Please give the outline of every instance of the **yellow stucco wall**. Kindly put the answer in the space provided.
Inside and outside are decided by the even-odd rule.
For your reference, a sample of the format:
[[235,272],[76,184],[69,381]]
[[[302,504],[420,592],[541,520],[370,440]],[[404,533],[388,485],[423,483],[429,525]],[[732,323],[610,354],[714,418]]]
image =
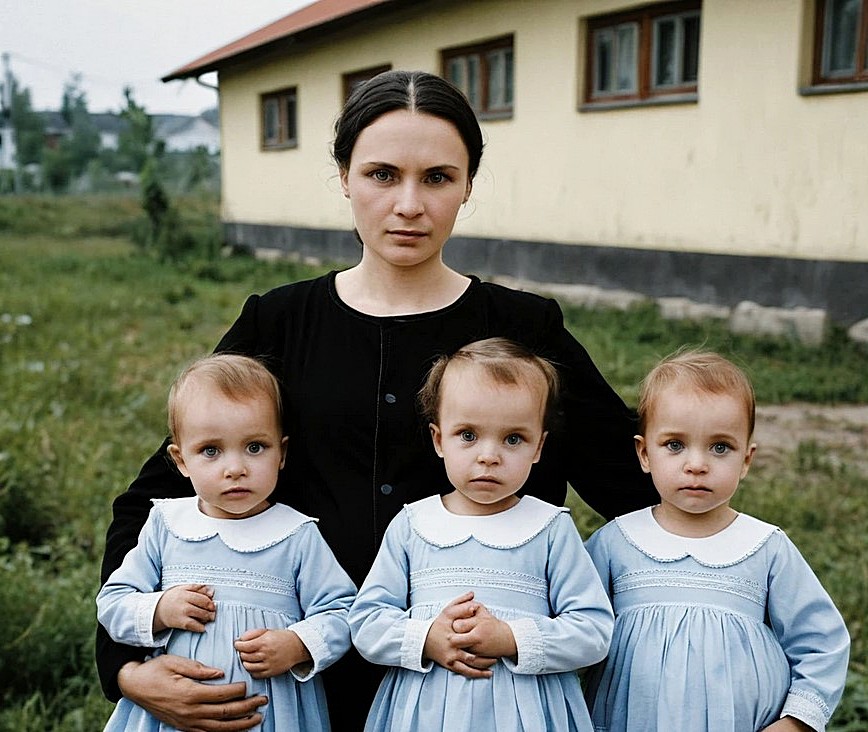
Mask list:
[[[819,259],[868,261],[868,92],[811,96],[798,95],[809,57],[811,0],[704,0],[702,14],[698,103],[589,112],[580,112],[583,18],[627,7],[617,0],[480,0],[422,5],[439,11],[404,10],[390,22],[366,26],[363,33],[333,37],[318,47],[247,67],[228,68],[220,74],[224,220],[342,230],[351,226],[349,207],[342,197],[328,152],[332,125],[341,103],[341,74],[381,64],[439,72],[439,49],[513,33],[515,37],[515,111],[512,119],[482,123],[487,145],[471,204],[461,215],[455,233],[483,237]],[[259,94],[290,86],[298,87],[298,149],[266,153],[259,149]]]

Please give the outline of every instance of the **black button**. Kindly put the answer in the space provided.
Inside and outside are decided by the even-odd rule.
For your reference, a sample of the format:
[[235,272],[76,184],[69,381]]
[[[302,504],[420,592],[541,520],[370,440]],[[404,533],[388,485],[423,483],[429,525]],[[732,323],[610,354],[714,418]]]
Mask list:
[[383,495],[388,495],[392,493],[393,489],[393,487],[389,484],[384,484],[380,486],[380,490]]
[[396,397],[394,394],[388,393],[384,396],[385,401],[389,404],[394,404],[396,401]]

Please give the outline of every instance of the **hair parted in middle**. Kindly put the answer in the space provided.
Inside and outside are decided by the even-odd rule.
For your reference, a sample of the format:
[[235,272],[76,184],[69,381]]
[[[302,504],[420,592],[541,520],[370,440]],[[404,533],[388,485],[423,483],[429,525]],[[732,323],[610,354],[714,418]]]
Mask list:
[[503,337],[494,337],[473,342],[462,347],[450,355],[442,355],[435,360],[418,395],[418,401],[421,414],[430,423],[438,423],[443,379],[449,365],[476,365],[483,369],[486,375],[496,383],[507,385],[523,385],[538,389],[544,398],[543,426],[547,431],[555,425],[560,386],[558,371],[550,361],[534,353],[524,345]]
[[467,150],[469,160],[468,177],[472,182],[480,163],[484,144],[479,123],[472,108],[463,93],[451,83],[436,75],[421,71],[390,70],[377,75],[355,88],[346,102],[335,124],[335,133],[332,149],[333,158],[341,172],[349,169],[352,152],[360,133],[384,114],[398,110],[404,110],[426,114],[448,121],[455,127]]
[[638,406],[639,428],[640,434],[644,434],[655,404],[661,392],[672,386],[676,386],[716,395],[729,394],[743,403],[748,421],[748,438],[753,434],[756,417],[756,402],[754,390],[750,380],[744,371],[728,359],[713,351],[685,347],[678,350],[661,360],[646,376],[641,383]]
[[179,375],[170,388],[167,406],[167,418],[169,431],[172,441],[177,443],[183,420],[183,399],[190,386],[201,383],[206,383],[215,387],[228,398],[234,401],[241,401],[258,396],[264,396],[273,403],[278,426],[282,424],[283,408],[279,384],[275,376],[258,360],[247,356],[225,353],[210,355],[193,361]]

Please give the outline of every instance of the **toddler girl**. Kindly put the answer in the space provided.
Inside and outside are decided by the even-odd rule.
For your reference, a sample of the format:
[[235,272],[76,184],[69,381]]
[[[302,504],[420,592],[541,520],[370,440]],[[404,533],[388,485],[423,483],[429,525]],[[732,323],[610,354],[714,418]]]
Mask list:
[[804,559],[782,530],[731,508],[730,501],[748,471],[757,446],[751,442],[755,418],[755,396],[747,376],[731,362],[713,353],[687,350],[663,360],[643,381],[639,405],[640,433],[635,439],[640,465],[653,479],[661,504],[616,518],[592,536],[586,545],[612,599],[616,620],[610,657],[589,673],[586,696],[596,730],[631,732],[749,732],[757,730],[823,730],[844,689],[850,641],[841,616]]
[[[321,537],[312,518],[269,500],[284,462],[288,437],[283,436],[280,393],[275,377],[252,358],[226,354],[207,357],[187,367],[172,387],[167,405],[172,443],[167,450],[182,474],[191,479],[196,497],[156,500],[137,543],[97,595],[98,618],[116,642],[162,649],[224,671],[223,682],[246,681],[248,694],[267,697],[267,706],[260,709],[261,730],[329,730],[325,695],[317,673],[341,657],[350,646],[347,613],[356,589]],[[159,730],[169,728],[132,701],[122,698],[105,730]]]
[[349,614],[353,642],[367,660],[390,666],[371,707],[365,730],[394,732],[495,730],[499,732],[592,730],[575,670],[603,659],[609,643],[613,617],[607,599],[567,509],[518,493],[541,454],[556,397],[557,373],[552,365],[509,340],[495,338],[473,343],[435,362],[420,396],[436,452],[444,461],[449,483],[442,493],[407,505],[389,526],[378,555]]

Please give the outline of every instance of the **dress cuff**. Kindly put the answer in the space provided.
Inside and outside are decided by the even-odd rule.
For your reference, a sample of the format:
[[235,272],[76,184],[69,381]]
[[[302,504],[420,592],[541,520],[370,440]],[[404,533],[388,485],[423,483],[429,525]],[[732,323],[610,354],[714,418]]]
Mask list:
[[401,646],[401,667],[414,671],[426,673],[433,667],[433,661],[422,664],[422,659],[425,641],[434,619],[426,620],[420,620],[411,618],[406,621],[406,630]]
[[159,591],[146,593],[141,593],[136,604],[135,621],[135,633],[138,640],[137,644],[146,647],[157,647],[165,645],[172,629],[166,629],[154,635],[153,629],[156,607],[165,592]]
[[291,625],[286,629],[295,632],[311,656],[312,661],[298,664],[290,669],[290,673],[298,682],[305,682],[314,677],[322,668],[322,662],[326,657],[329,651],[328,645],[325,638],[321,634],[315,624],[311,623],[304,619]]
[[532,618],[518,618],[520,619],[506,621],[512,631],[515,640],[517,651],[517,664],[505,657],[502,659],[507,668],[516,674],[537,675],[544,672],[545,664],[545,657],[543,639],[538,627]]
[[827,720],[831,716],[827,707],[821,698],[815,695],[804,691],[791,689],[788,695],[781,713],[781,718],[788,716],[798,719],[811,727],[817,732],[825,732]]

